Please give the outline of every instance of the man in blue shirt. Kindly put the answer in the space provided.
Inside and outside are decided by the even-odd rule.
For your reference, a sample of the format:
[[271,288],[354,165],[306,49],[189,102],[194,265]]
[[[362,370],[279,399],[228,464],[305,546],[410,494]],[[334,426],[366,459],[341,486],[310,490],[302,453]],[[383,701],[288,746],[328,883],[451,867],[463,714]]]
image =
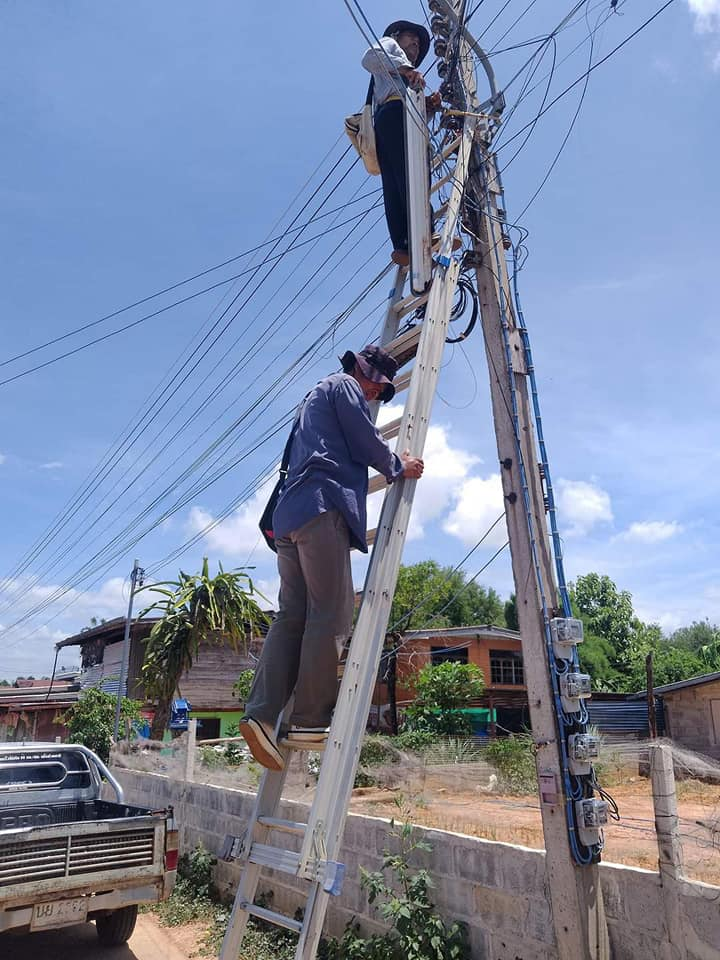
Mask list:
[[255,759],[265,767],[281,771],[284,761],[275,739],[274,728],[294,689],[295,699],[287,741],[298,748],[322,749],[337,697],[337,668],[339,655],[352,627],[354,596],[350,560],[352,547],[366,553],[366,501],[368,489],[368,467],[372,466],[391,483],[400,478],[417,479],[422,476],[424,462],[408,453],[396,456],[373,424],[368,404],[375,401],[388,402],[394,395],[393,379],[398,369],[395,360],[381,348],[371,345],[356,354],[348,350],[342,358],[343,372],[324,378],[305,398],[298,413],[290,453],[287,478],[272,518],[280,578],[279,610],[265,641],[240,729]]

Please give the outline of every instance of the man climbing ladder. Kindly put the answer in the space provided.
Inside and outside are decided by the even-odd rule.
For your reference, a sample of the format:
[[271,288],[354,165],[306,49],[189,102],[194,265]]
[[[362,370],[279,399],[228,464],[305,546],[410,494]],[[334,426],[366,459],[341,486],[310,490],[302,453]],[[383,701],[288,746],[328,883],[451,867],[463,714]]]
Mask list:
[[313,388],[302,403],[291,432],[288,473],[272,518],[280,579],[279,611],[267,635],[240,730],[258,764],[275,771],[282,770],[285,762],[275,736],[276,723],[294,690],[294,705],[285,742],[296,749],[323,749],[336,699],[338,657],[351,631],[354,597],[350,560],[351,547],[366,552],[366,504],[369,466],[376,468],[390,484],[399,478],[420,479],[424,462],[407,451],[397,457],[375,427],[367,404],[377,401],[387,402],[394,397],[395,359],[373,344],[356,353],[348,350],[342,357],[343,372],[328,376]]

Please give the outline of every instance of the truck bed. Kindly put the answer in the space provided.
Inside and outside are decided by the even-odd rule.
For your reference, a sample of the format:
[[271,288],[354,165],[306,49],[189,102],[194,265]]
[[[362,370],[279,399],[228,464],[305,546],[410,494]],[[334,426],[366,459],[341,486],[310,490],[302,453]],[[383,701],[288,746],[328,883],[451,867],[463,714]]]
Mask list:
[[0,832],[9,830],[58,824],[129,818],[150,815],[150,809],[132,806],[102,799],[92,799],[65,802],[38,804],[0,808]]

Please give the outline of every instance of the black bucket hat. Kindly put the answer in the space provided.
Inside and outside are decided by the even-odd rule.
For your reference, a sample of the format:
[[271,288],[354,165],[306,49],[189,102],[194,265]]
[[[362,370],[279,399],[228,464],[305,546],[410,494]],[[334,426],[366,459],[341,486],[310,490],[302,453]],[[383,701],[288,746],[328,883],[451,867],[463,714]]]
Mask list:
[[397,373],[398,365],[395,359],[389,354],[376,345],[367,345],[357,354],[349,350],[340,358],[344,373],[350,373],[356,364],[359,366],[364,376],[372,382],[385,385],[380,400],[384,403],[390,402],[396,393],[392,381]]
[[419,54],[416,62],[414,65],[415,69],[421,64],[428,52],[430,47],[430,36],[428,30],[422,25],[406,20],[398,20],[390,24],[384,32],[383,36],[388,37],[406,31],[415,33],[418,37],[419,41]]

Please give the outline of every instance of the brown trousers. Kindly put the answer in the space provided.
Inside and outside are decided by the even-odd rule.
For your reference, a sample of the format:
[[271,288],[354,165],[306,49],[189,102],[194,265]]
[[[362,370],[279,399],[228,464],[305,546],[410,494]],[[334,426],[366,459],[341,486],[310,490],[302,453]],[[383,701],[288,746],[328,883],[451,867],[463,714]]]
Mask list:
[[280,577],[279,611],[266,636],[245,713],[260,721],[274,725],[295,690],[295,698],[291,723],[305,727],[324,727],[329,725],[337,696],[337,670],[339,654],[351,631],[354,603],[348,527],[339,511],[331,510],[318,516],[288,536],[277,540],[278,568]]

